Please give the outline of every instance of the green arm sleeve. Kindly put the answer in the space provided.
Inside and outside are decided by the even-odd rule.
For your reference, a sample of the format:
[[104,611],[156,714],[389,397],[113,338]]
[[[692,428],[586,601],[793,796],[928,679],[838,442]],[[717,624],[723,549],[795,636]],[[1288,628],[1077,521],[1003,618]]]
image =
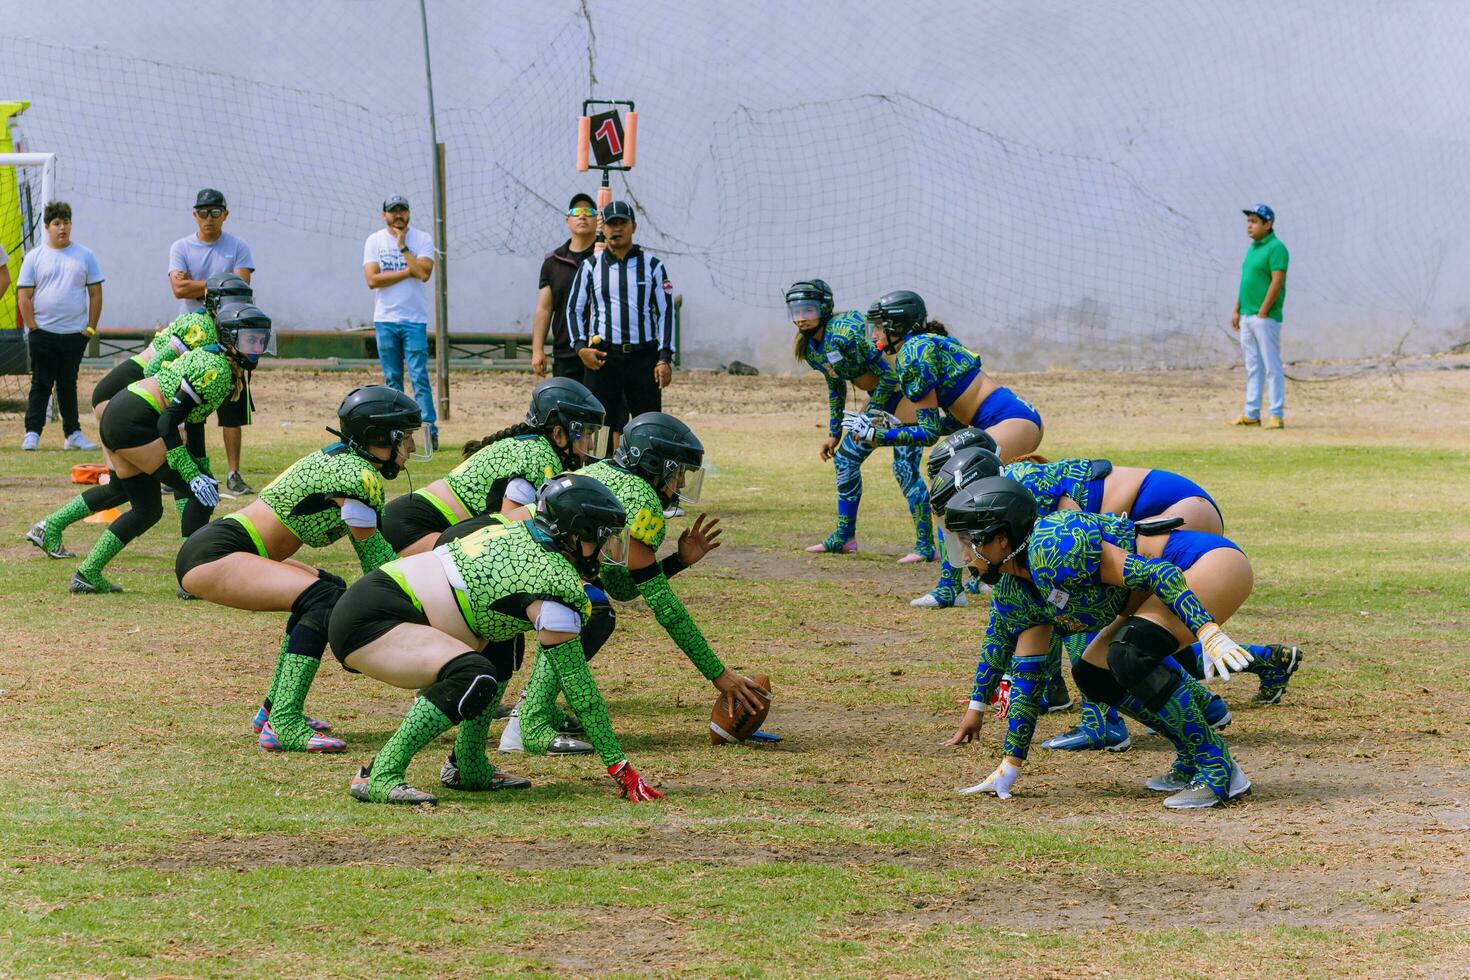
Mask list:
[[370,572],[396,558],[396,553],[380,531],[376,531],[372,536],[362,540],[352,537],[353,545],[364,573]]
[[624,760],[625,756],[613,731],[605,703],[590,672],[580,638],[575,638],[551,647],[539,647],[538,658],[544,657],[550,665],[570,706],[587,732],[588,738],[596,749],[604,765],[611,766]]
[[829,390],[829,438],[839,438],[841,434],[840,422],[846,403],[846,380],[830,376],[826,378]]
[[938,408],[921,408],[916,411],[916,424],[889,429],[878,433],[878,444],[886,446],[905,445],[929,446],[939,439],[941,424],[941,416]]
[[604,589],[611,598],[620,601],[631,601],[639,596],[639,591],[637,586],[633,581],[630,571],[626,567],[604,564],[601,568],[599,578]]
[[654,566],[656,573],[646,580],[638,583],[637,588],[659,623],[696,668],[705,678],[712,681],[724,672],[725,667],[709,645],[683,605],[673,592],[661,568]]
[[1126,554],[1124,558],[1124,583],[1131,589],[1147,589],[1157,596],[1192,632],[1196,633],[1213,620],[1197,597],[1187,585],[1184,574],[1176,565],[1161,558],[1144,558],[1135,554]]
[[166,455],[166,462],[186,483],[191,481],[200,474],[200,468],[186,446],[181,443],[167,450]]

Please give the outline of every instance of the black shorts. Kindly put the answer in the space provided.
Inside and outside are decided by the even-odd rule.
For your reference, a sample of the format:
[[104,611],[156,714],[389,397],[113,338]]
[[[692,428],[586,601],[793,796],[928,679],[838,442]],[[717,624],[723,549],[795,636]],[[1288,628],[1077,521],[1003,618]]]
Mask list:
[[502,514],[498,511],[487,511],[486,513],[472,517],[457,523],[443,531],[436,540],[434,544],[436,548],[445,545],[454,540],[464,537],[492,524],[506,524]]
[[190,570],[235,553],[263,554],[247,528],[237,520],[230,518],[223,518],[214,521],[190,535],[177,553],[175,566],[176,576],[180,584]]
[[409,493],[393,499],[384,507],[381,528],[383,535],[395,552],[399,553],[426,535],[438,535],[450,527],[450,523],[433,503],[417,493]]
[[358,649],[380,638],[397,626],[406,623],[430,625],[426,615],[391,577],[380,569],[375,569],[350,586],[334,606],[329,623],[328,638],[333,653],[346,670],[357,673],[345,664],[345,658]]
[[94,409],[100,404],[107,402],[131,384],[143,379],[145,375],[144,367],[131,357],[116,365],[97,383],[92,392],[91,403]]
[[100,435],[104,446],[109,450],[123,450],[147,445],[161,438],[158,429],[160,413],[145,399],[126,388],[109,400],[99,425]]
[[249,383],[251,373],[245,372],[240,393],[236,397],[227,399],[221,403],[216,412],[218,423],[221,427],[242,427],[251,424],[254,405]]

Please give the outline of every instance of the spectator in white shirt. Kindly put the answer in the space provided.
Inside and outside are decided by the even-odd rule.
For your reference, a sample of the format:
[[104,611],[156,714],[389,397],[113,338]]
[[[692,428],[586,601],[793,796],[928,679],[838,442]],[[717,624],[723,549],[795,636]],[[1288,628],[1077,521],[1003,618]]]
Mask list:
[[27,327],[32,377],[25,419],[24,450],[37,450],[45,422],[46,408],[54,388],[65,434],[64,449],[99,449],[80,429],[77,405],[77,375],[89,339],[95,332],[102,308],[102,277],[96,257],[89,249],[71,241],[72,210],[65,202],[50,202],[42,212],[47,242],[24,256],[17,283],[17,302],[21,318]]
[[412,394],[430,431],[433,448],[437,449],[438,434],[436,409],[427,366],[428,351],[427,336],[428,301],[426,286],[434,268],[434,245],[430,234],[410,226],[410,207],[406,198],[397,194],[383,202],[384,227],[368,236],[364,245],[364,273],[368,287],[375,292],[374,321],[378,354],[386,386],[404,392],[405,361],[412,386]]
[[[234,273],[250,284],[255,267],[251,249],[243,240],[222,229],[230,213],[224,195],[216,189],[206,188],[198,192],[193,212],[198,231],[174,242],[170,250],[169,278],[174,296],[180,300],[179,314],[202,309],[207,280],[218,275]],[[222,404],[216,413],[229,466],[224,488],[238,496],[255,492],[241,477],[242,427],[251,423],[254,406],[248,373],[239,393]]]

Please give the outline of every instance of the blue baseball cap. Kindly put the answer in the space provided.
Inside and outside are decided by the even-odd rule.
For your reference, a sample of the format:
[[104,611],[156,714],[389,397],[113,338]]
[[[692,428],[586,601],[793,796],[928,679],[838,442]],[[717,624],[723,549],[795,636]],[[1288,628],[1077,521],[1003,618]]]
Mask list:
[[1250,208],[1244,209],[1242,213],[1246,215],[1254,215],[1265,221],[1274,223],[1275,218],[1274,211],[1267,205],[1263,203],[1258,203]]

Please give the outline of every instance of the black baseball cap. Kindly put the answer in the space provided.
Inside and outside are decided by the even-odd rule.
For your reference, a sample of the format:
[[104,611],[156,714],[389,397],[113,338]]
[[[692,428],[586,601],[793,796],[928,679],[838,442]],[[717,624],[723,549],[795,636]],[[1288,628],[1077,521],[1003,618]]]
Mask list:
[[222,192],[212,188],[204,188],[197,193],[194,208],[210,207],[227,207],[226,200]]
[[595,209],[596,205],[594,199],[589,195],[585,193],[576,193],[571,199],[567,209],[575,208],[584,203],[591,206]]
[[604,223],[616,220],[626,220],[636,222],[635,214],[631,205],[625,201],[612,201],[602,209],[601,216]]
[[406,197],[402,195],[394,195],[383,201],[383,211],[390,211],[398,208],[402,208],[406,210],[411,210],[409,203]]

